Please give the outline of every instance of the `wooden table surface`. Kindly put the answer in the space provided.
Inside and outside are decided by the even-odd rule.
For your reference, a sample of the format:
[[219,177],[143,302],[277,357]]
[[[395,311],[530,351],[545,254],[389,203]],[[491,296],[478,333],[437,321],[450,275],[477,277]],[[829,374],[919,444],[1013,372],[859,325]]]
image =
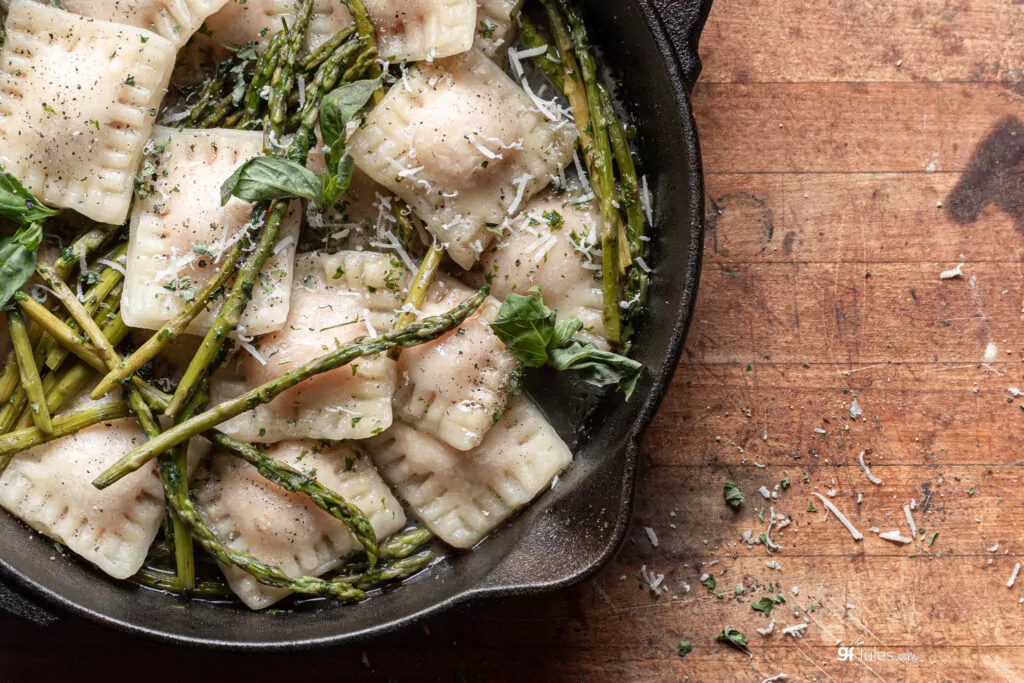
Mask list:
[[[704,76],[693,97],[703,139],[709,201],[706,263],[696,318],[672,391],[646,441],[635,521],[621,554],[595,579],[561,594],[468,607],[408,632],[358,647],[291,656],[224,655],[166,648],[71,620],[45,630],[0,616],[0,680],[58,680],[90,671],[113,679],[176,680],[217,671],[221,680],[266,680],[309,673],[325,681],[758,681],[785,671],[790,681],[909,681],[1024,679],[1024,585],[1006,587],[1021,552],[1023,400],[1007,391],[1024,385],[1024,6],[1023,0],[717,0],[703,40]],[[771,536],[783,548],[774,555],[742,542],[743,531],[764,532],[770,507],[792,523]],[[811,493],[833,491],[834,503],[867,538],[857,544]],[[910,534],[902,507],[912,502],[920,540],[904,546],[881,539],[869,527]],[[726,625],[748,635],[753,659],[714,640]],[[770,621],[750,603],[781,591],[787,602],[774,608],[774,633],[757,634]],[[723,502],[722,487],[729,478],[743,485],[747,502],[735,515]],[[663,576],[667,591],[655,597],[641,579],[642,568]],[[873,485],[857,464],[861,451],[884,485]],[[773,489],[786,477],[792,485],[767,502],[757,489]],[[779,631],[799,622],[809,625],[802,640]],[[940,280],[939,274],[962,263],[963,278]],[[699,583],[703,573],[715,575],[719,596]],[[695,643],[686,659],[675,654],[682,638]],[[644,527],[660,539],[653,548]]]

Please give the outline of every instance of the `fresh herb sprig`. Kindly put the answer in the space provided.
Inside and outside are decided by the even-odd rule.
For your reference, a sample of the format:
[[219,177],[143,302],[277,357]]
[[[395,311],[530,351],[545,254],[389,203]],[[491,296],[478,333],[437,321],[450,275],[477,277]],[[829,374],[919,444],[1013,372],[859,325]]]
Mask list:
[[556,313],[545,304],[540,296],[524,296],[512,293],[508,296],[497,316],[490,326],[514,356],[530,369],[549,366],[559,371],[573,371],[589,384],[599,387],[615,386],[629,399],[635,390],[643,368],[642,364],[634,360],[602,349],[590,342],[575,337],[584,327],[578,319],[558,321]]

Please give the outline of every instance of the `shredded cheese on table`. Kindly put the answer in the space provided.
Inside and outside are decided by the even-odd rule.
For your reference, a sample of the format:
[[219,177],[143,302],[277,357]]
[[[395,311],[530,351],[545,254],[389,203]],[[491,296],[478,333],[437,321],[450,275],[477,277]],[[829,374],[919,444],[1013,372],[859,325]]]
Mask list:
[[859,541],[864,538],[863,534],[856,529],[852,524],[834,504],[825,497],[816,492],[812,492],[813,495],[817,496],[823,504],[850,532],[855,541]]

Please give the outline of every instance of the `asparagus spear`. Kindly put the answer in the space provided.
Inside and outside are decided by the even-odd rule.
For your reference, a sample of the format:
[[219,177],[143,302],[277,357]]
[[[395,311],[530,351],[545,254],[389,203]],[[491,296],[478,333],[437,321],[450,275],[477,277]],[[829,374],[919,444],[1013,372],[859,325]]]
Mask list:
[[327,581],[311,577],[291,578],[275,567],[266,564],[249,554],[231,550],[222,544],[211,529],[206,524],[199,509],[189,497],[182,470],[172,458],[166,456],[159,458],[159,470],[165,493],[165,497],[176,516],[186,525],[195,541],[219,562],[241,568],[262,584],[285,589],[296,593],[329,597],[344,601],[362,600],[366,595],[362,590],[344,583]]
[[175,340],[185,333],[195,318],[203,312],[217,298],[235,273],[235,267],[242,252],[242,245],[239,241],[232,249],[217,273],[185,308],[132,354],[120,362],[100,382],[91,394],[92,398],[97,399],[107,394],[157,356]]
[[[84,308],[90,316],[95,316],[100,310],[103,303],[124,279],[123,273],[115,268],[107,267],[100,272],[98,282],[86,292],[83,303]],[[59,367],[67,356],[67,350],[58,345],[52,334],[43,337],[42,350],[46,358],[45,365],[52,370]],[[127,245],[123,244],[108,254],[107,259],[123,266],[127,251]],[[66,326],[73,331],[79,329],[76,322],[72,319],[67,321]]]
[[186,589],[178,575],[150,566],[145,566],[131,579],[137,583],[146,587],[173,593],[181,593],[187,591],[192,596],[207,599],[226,599],[232,596],[230,589],[220,581],[212,581],[208,580],[198,581],[193,587]]
[[317,480],[286,464],[269,457],[253,445],[243,443],[221,433],[212,431],[205,434],[215,444],[253,465],[263,477],[290,492],[300,492],[306,495],[313,503],[339,520],[350,530],[363,547],[371,567],[376,566],[378,558],[377,540],[375,532],[370,522],[362,511],[338,494],[321,485]]
[[394,560],[376,568],[357,575],[340,577],[332,581],[338,584],[350,584],[363,591],[371,590],[385,583],[404,579],[420,571],[434,559],[435,555],[432,551],[423,551],[405,558]]
[[282,48],[282,53],[271,80],[271,91],[269,101],[269,113],[267,119],[267,128],[272,138],[280,139],[284,132],[284,124],[286,120],[287,100],[294,86],[296,65],[306,40],[306,34],[312,10],[313,0],[302,0],[298,8],[294,24],[287,31],[288,36]]
[[[289,209],[289,201],[278,201],[270,208],[262,234],[256,248],[238,271],[232,290],[220,310],[198,351],[186,371],[165,414],[172,417],[178,413],[198,387],[219,365],[225,353],[230,333],[237,328],[246,307],[251,299],[253,288],[265,263],[275,248],[281,225]],[[263,222],[254,220],[254,225]]]
[[268,403],[288,389],[312,377],[341,367],[360,357],[383,353],[395,348],[415,346],[439,338],[462,323],[477,310],[489,294],[489,288],[485,287],[447,314],[425,319],[402,330],[397,330],[376,338],[342,346],[269,382],[221,404],[177,426],[160,436],[133,450],[99,476],[93,483],[97,488],[104,489],[174,446],[260,405]]
[[528,17],[521,15],[520,20],[522,38],[525,45],[530,48],[548,47],[547,54],[538,58],[535,62],[557,89],[564,94],[565,88],[565,80],[562,63],[556,51],[549,46],[547,41],[542,37],[536,27]]
[[70,435],[87,428],[105,422],[126,417],[130,414],[127,405],[122,402],[111,402],[73,413],[55,416],[52,420],[52,433],[46,433],[35,426],[8,433],[0,437],[0,470],[5,466],[4,459],[20,452],[58,438]]
[[298,64],[298,68],[303,71],[310,72],[318,68],[339,48],[349,40],[357,30],[355,23],[353,22],[337,33],[324,43],[301,59]]
[[268,85],[276,67],[282,48],[287,37],[287,33],[283,31],[276,34],[270,41],[267,48],[257,62],[252,79],[247,89],[244,99],[245,106],[243,115],[238,125],[241,129],[254,129],[261,119],[261,113],[263,98],[262,94],[264,87]]
[[[66,278],[80,257],[80,253],[90,254],[102,246],[120,228],[116,226],[95,226],[86,231],[76,240],[74,244],[65,249],[53,265],[55,272],[62,278]],[[17,388],[20,380],[17,368],[16,360],[13,351],[8,356],[3,369],[0,373],[0,403],[7,403]],[[33,324],[29,326],[29,335],[33,345],[37,344],[41,336],[41,332],[38,327]]]
[[[405,301],[405,308],[411,308],[417,310],[422,307],[431,286],[442,263],[445,255],[444,246],[435,240],[423,260],[410,288]],[[403,329],[416,320],[416,314],[411,311],[404,311],[396,323],[396,329]]]
[[18,363],[22,386],[28,399],[32,418],[37,428],[45,434],[52,434],[54,429],[46,402],[46,398],[33,351],[25,323],[20,311],[10,310],[7,315],[11,338]]
[[566,6],[563,0],[540,0],[545,8],[563,65],[564,91],[570,102],[595,191],[600,196],[602,217],[602,262],[603,318],[605,337],[613,345],[621,342],[620,296],[618,239],[619,217],[614,205],[614,179],[611,152],[606,123],[596,93],[596,67],[590,54],[585,34],[571,33],[555,2],[565,10]]
[[103,358],[96,349],[48,309],[23,293],[17,292],[14,298],[24,314],[31,320],[38,325],[59,344],[95,369],[102,371],[105,366]]
[[[361,63],[365,61],[368,55],[372,55],[372,63],[357,64],[357,67],[361,66],[359,73],[368,73],[371,78],[381,77],[383,71],[377,60],[377,48],[375,28],[366,10],[363,0],[343,0],[348,6],[354,18],[355,24],[361,39],[367,50]],[[383,83],[375,91],[373,97],[375,106],[384,99]],[[350,80],[358,76],[347,73],[345,79]]]
[[424,545],[434,539],[430,531],[420,527],[415,527],[395,535],[380,544],[379,551],[381,560],[405,559],[417,551]]

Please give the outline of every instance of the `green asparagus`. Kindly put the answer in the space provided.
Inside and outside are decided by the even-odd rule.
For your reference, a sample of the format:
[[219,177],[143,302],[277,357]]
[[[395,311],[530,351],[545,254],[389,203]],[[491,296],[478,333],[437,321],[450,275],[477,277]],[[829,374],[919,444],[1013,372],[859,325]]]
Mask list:
[[283,392],[312,377],[344,366],[358,358],[387,352],[394,348],[401,348],[419,345],[437,339],[457,327],[476,311],[489,294],[489,288],[485,287],[448,313],[422,320],[402,330],[397,330],[376,338],[342,346],[317,359],[292,370],[278,378],[225,402],[181,424],[130,452],[100,475],[93,483],[98,489],[106,488],[171,448],[228,420],[271,401]]

